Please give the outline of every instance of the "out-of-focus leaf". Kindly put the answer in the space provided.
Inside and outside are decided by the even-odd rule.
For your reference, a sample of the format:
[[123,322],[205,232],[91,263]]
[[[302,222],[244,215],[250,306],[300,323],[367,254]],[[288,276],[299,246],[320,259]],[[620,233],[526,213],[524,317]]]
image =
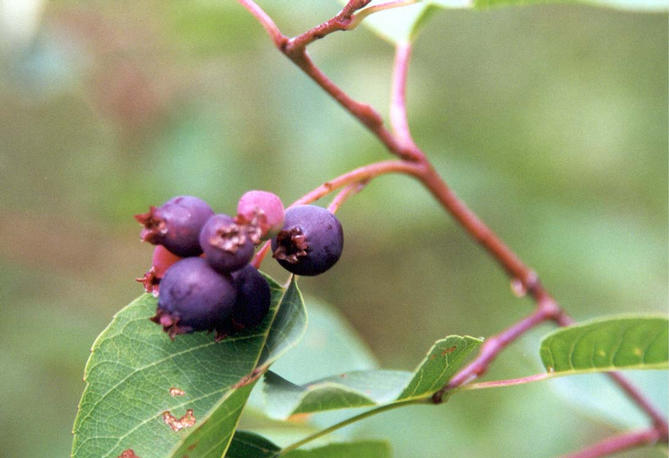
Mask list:
[[544,338],[541,344],[540,355],[543,363],[548,372],[566,372],[605,371],[621,369],[651,369],[666,368],[668,360],[668,346],[669,320],[663,317],[627,316],[607,319],[599,319],[557,330]]
[[86,387],[82,396],[74,428],[73,457],[117,456],[129,448],[143,458],[163,455],[172,447],[179,453],[189,448],[188,454],[193,457],[224,453],[235,429],[242,408],[256,380],[282,352],[298,341],[306,325],[306,316],[301,295],[293,278],[286,291],[270,279],[272,302],[271,310],[261,325],[216,343],[211,335],[200,333],[179,336],[173,341],[156,325],[147,320],[155,312],[156,300],[152,295],[143,295],[119,312],[95,342],[85,372]]
[[[424,26],[433,13],[441,9],[470,9],[481,10],[491,8],[507,6],[519,6],[555,3],[572,4],[578,3],[633,11],[662,12],[669,11],[669,0],[663,0],[418,0],[413,4],[377,12],[364,19],[363,23],[382,38],[394,44],[413,40]],[[368,7],[387,2],[385,0],[375,0]],[[340,0],[340,3],[346,3],[346,0]]]
[[267,400],[269,415],[276,418],[286,418],[293,414],[317,412],[338,409],[378,405],[420,399],[429,396],[445,384],[465,362],[468,355],[480,345],[482,341],[473,337],[449,336],[436,342],[414,372],[385,370],[353,371],[330,377],[302,385],[296,385],[271,372],[266,375],[264,382],[264,390]]
[[[560,398],[587,417],[610,424],[613,427],[623,429],[635,429],[649,426],[649,418],[620,388],[615,382],[604,374],[583,374],[566,377],[560,377],[552,380],[548,385]],[[669,412],[669,402],[667,390],[669,383],[669,371],[642,371],[626,371],[624,375],[643,393],[646,398],[666,416]]]
[[309,316],[309,325],[303,338],[290,353],[283,357],[272,366],[272,371],[296,383],[304,383],[308,381],[325,377],[334,373],[357,370],[378,369],[378,363],[371,351],[337,309],[313,297],[305,297],[305,303]]

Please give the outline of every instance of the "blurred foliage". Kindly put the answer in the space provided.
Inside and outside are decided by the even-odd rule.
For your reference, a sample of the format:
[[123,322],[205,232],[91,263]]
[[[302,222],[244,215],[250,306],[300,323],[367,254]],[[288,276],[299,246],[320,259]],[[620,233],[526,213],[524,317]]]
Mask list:
[[[88,348],[116,311],[142,292],[134,280],[150,263],[150,247],[138,244],[138,227],[131,216],[176,194],[194,194],[208,200],[217,210],[232,212],[239,196],[250,188],[270,189],[289,202],[336,174],[388,155],[368,133],[272,48],[261,27],[235,2],[201,0],[0,2],[0,240],[0,289],[3,379],[0,383],[4,456],[66,456]],[[408,92],[411,124],[416,138],[457,193],[541,275],[546,285],[578,320],[625,311],[666,311],[667,299],[667,17],[574,6],[539,6],[481,12],[449,11],[433,17],[416,44]],[[409,370],[435,340],[448,334],[489,335],[528,312],[531,301],[514,298],[504,275],[416,183],[405,177],[383,177],[343,207],[339,215],[347,233],[342,260],[325,276],[301,280],[301,289],[336,306],[369,345],[384,368]],[[355,433],[361,437],[391,438],[396,457],[410,456],[411,445],[420,442],[427,456],[439,456],[444,449],[454,456],[552,456],[612,432],[611,427],[571,409],[545,384],[461,395],[439,408],[410,407],[369,419]],[[362,28],[315,42],[311,53],[326,73],[357,98],[382,108],[387,107],[392,48]],[[295,34],[337,12],[338,2],[284,1],[262,3],[287,34]],[[489,377],[519,376],[540,370],[537,345],[548,325],[507,351],[493,368]],[[280,279],[285,274],[269,259],[265,268]],[[23,13],[12,16],[11,4],[24,5]],[[629,456],[656,456],[651,448]]]

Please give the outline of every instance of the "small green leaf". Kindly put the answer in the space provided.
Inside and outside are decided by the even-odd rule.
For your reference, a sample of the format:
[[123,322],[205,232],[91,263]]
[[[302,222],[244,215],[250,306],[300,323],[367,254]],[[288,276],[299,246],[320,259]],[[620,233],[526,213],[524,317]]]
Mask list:
[[[306,327],[306,316],[301,295],[293,278],[286,291],[269,278],[272,294],[272,306],[263,323],[256,328],[240,333],[216,343],[211,334],[197,333],[179,336],[173,341],[156,325],[147,319],[155,313],[156,299],[148,294],[143,295],[119,312],[94,343],[85,371],[86,385],[75,421],[72,456],[77,457],[115,457],[128,448],[143,458],[163,456],[172,448],[192,448],[188,452],[191,458],[210,455],[221,456],[227,447],[249,393],[257,379],[282,352],[297,342]],[[195,424],[180,428],[177,419],[194,419]]]
[[[385,441],[367,440],[349,443],[334,443],[323,446],[305,449],[294,450],[282,456],[290,458],[337,458],[350,456],[358,458],[388,458],[392,456],[389,444]],[[236,431],[225,458],[269,458],[277,456],[281,448],[267,439],[255,433],[247,431]]]
[[662,317],[637,317],[627,316],[621,317],[595,320],[557,330],[544,338],[540,347],[540,356],[548,372],[566,372],[570,371],[583,372],[605,371],[621,369],[655,369],[668,367],[668,341],[669,319]]
[[[549,4],[582,4],[634,11],[649,12],[669,12],[669,0],[417,0],[415,4],[381,11],[372,14],[364,19],[363,23],[383,39],[395,44],[414,40],[432,14],[440,9],[470,9],[481,10],[498,7]],[[383,3],[388,0],[374,0],[368,7]],[[340,3],[346,3],[346,0],[340,0]]]
[[247,458],[251,457],[258,458],[267,458],[274,457],[280,451],[280,447],[269,440],[255,433],[247,431],[236,431],[233,437],[228,450],[226,454],[226,458]]
[[271,372],[267,373],[264,382],[264,391],[266,396],[269,415],[275,418],[286,418],[293,414],[317,412],[338,409],[379,405],[425,398],[429,396],[443,386],[464,363],[468,355],[480,345],[482,340],[471,337],[450,336],[436,342],[414,372],[385,370],[371,370],[353,371],[322,379],[303,385],[296,385]]

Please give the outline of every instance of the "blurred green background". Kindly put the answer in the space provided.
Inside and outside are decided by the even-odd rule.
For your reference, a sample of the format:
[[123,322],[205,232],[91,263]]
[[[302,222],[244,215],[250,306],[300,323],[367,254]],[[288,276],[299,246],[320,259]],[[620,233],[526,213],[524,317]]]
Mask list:
[[[0,299],[1,308],[0,455],[10,457],[52,457],[69,455],[72,423],[83,386],[81,378],[90,345],[115,312],[143,291],[135,280],[150,264],[151,247],[138,242],[139,227],[131,216],[180,193],[207,199],[217,211],[232,212],[241,193],[254,188],[273,190],[287,203],[340,172],[388,156],[376,140],[274,49],[261,28],[236,2],[199,0],[82,1],[1,0],[0,5]],[[410,118],[415,137],[456,192],[540,274],[545,284],[578,320],[621,312],[667,312],[667,17],[576,6],[543,6],[479,12],[450,11],[436,15],[416,44],[408,91]],[[301,280],[302,290],[340,310],[386,368],[412,369],[435,340],[448,334],[490,335],[530,311],[531,301],[514,298],[504,274],[412,179],[390,175],[374,182],[339,211],[347,242],[342,260],[325,276]],[[613,432],[617,426],[641,421],[615,396],[603,400],[618,418],[610,423],[571,404],[553,381],[529,386],[465,394],[438,408],[405,408],[370,419],[354,432],[362,437],[391,438],[396,456],[551,456],[573,450]],[[351,95],[387,111],[392,48],[363,28],[316,42],[311,50],[316,62]],[[336,13],[339,5],[334,1],[262,1],[285,33],[296,34]],[[547,325],[512,347],[491,370],[489,378],[513,377],[540,371],[536,347]],[[667,372],[632,374],[666,407]],[[590,378],[566,396],[579,405],[591,400],[583,385],[599,393]],[[286,276],[269,258],[264,269],[281,279]],[[660,450],[644,449],[628,456],[663,456]]]

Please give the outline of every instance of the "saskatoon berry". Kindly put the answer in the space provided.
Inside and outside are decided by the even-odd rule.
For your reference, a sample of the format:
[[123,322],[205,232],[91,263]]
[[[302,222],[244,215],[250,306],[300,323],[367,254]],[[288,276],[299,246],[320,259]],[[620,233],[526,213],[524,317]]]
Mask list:
[[210,267],[204,259],[197,257],[191,257],[179,261],[170,267],[161,281],[157,312],[151,320],[161,325],[172,339],[175,335],[197,331],[212,330],[216,327],[216,323],[223,321],[231,316],[236,298],[236,289],[230,276],[220,274]]
[[284,226],[277,236],[272,239],[272,247],[273,255],[284,268],[295,274],[311,276],[325,272],[335,264],[341,255],[343,247],[343,231],[340,223],[330,211],[321,207],[310,205],[302,205],[290,208],[286,211]]
[[245,223],[257,228],[258,232],[254,236],[254,244],[262,240],[268,239],[277,233],[282,227],[284,219],[284,207],[279,197],[270,192],[257,190],[247,191],[240,199],[237,208],[237,219],[241,222]]
[[183,259],[175,255],[161,245],[157,245],[153,251],[152,266],[149,271],[147,271],[143,277],[135,279],[139,282],[143,283],[146,291],[155,295],[158,293],[160,281],[169,267],[181,259]]
[[159,207],[150,207],[149,211],[143,214],[135,215],[135,219],[145,226],[141,233],[141,239],[150,243],[162,245],[173,253],[181,257],[196,256],[202,253],[198,240],[199,234],[204,224],[214,213],[207,203],[198,198],[190,196],[179,196],[169,200]]
[[255,267],[248,265],[247,266],[233,273],[232,276],[237,292],[237,297],[232,314],[232,322],[235,328],[240,329],[254,327],[261,323],[263,319],[269,311],[271,300],[271,293],[268,283]]
[[208,219],[199,236],[199,242],[207,261],[215,269],[223,273],[229,273],[239,269],[248,264],[254,254],[254,245],[248,234],[248,226],[238,223],[230,216],[223,214],[217,214]]

